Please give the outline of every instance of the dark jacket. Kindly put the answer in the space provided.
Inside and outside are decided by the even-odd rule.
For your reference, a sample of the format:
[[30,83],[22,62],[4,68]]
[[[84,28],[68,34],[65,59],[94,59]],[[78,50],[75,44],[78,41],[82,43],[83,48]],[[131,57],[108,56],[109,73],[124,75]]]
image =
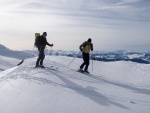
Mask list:
[[40,43],[42,44],[40,44],[43,49],[44,47],[45,49],[46,45],[52,46],[52,45],[48,43],[46,37],[43,36],[43,34],[40,38]]

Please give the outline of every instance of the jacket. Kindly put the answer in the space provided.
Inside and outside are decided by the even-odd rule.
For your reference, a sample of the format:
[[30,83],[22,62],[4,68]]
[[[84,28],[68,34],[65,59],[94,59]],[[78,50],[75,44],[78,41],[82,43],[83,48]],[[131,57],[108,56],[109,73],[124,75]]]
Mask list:
[[41,47],[45,48],[47,44],[48,45],[50,46],[52,45],[48,43],[46,37],[45,38],[42,34],[40,41],[41,45]]
[[81,47],[79,47],[81,51],[85,53],[90,53],[88,52],[93,51],[93,44],[87,41],[86,41],[79,46]]

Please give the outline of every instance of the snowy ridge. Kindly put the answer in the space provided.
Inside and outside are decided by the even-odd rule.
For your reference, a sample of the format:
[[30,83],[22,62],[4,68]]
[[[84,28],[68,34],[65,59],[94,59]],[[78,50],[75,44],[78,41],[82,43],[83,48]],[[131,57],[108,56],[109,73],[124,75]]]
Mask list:
[[13,67],[17,65],[20,61],[20,60],[13,58],[8,57],[0,56],[0,71],[4,71],[5,70]]
[[3,113],[66,113],[98,113],[102,112],[109,113],[115,112],[120,113],[139,113],[143,112],[145,113],[149,113],[150,109],[150,97],[149,99],[150,91],[150,78],[149,74],[150,70],[150,65],[133,63],[134,62],[104,62],[94,61],[93,64],[94,68],[92,72],[92,65],[90,65],[89,70],[93,76],[82,74],[72,70],[77,70],[82,61],[82,60],[77,58],[68,68],[67,65],[72,59],[71,57],[55,56],[47,56],[44,62],[46,68],[44,69],[39,68],[33,69],[37,58],[33,58],[25,60],[23,64],[7,72],[5,70],[5,76],[0,75],[0,112]]
[[5,77],[7,75],[15,69],[18,67],[16,66],[14,67],[1,72],[0,75],[1,78]]
[[22,51],[17,51],[11,50],[4,46],[0,44],[0,55],[3,56],[13,58],[22,60],[28,58],[29,57],[33,57],[33,55],[29,53]]

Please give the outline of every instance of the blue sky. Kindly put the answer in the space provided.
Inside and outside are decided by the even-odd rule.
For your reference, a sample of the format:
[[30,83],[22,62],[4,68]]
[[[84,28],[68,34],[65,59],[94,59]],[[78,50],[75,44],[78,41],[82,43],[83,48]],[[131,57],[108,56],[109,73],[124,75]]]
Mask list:
[[27,0],[23,1],[19,0],[0,0],[0,35],[0,43],[12,49],[17,50],[22,50],[33,49],[34,39],[34,33],[37,32],[41,33],[46,32],[48,33],[47,39],[49,43],[53,43],[54,45],[53,50],[78,50],[80,44],[89,38],[91,38],[94,45],[94,50],[125,50],[146,51],[150,50],[150,31],[149,33],[150,25],[150,0]]

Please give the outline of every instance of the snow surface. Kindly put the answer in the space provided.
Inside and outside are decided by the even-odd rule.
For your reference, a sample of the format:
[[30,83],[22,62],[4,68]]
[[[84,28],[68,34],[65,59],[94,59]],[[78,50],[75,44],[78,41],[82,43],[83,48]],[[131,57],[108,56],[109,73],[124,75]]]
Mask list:
[[121,61],[115,62],[107,62],[91,61],[89,69],[92,75],[87,75],[74,71],[77,70],[82,62],[82,59],[76,58],[68,68],[67,66],[73,59],[72,57],[58,56],[47,56],[44,61],[46,68],[44,69],[38,68],[34,69],[35,63],[37,58],[26,59],[23,64],[17,67],[14,67],[6,71],[0,72],[0,113],[149,113],[150,111],[150,64],[141,64],[130,62],[125,62]]
[[8,57],[0,56],[0,72],[15,66],[22,60],[20,60],[13,58]]
[[33,53],[24,51],[21,51],[11,50],[3,45],[1,43],[0,45],[0,55],[3,56],[17,59],[21,60],[31,57],[29,58],[33,57]]
[[128,55],[129,60],[130,59],[139,58],[145,56],[142,54],[130,54],[132,55]]

